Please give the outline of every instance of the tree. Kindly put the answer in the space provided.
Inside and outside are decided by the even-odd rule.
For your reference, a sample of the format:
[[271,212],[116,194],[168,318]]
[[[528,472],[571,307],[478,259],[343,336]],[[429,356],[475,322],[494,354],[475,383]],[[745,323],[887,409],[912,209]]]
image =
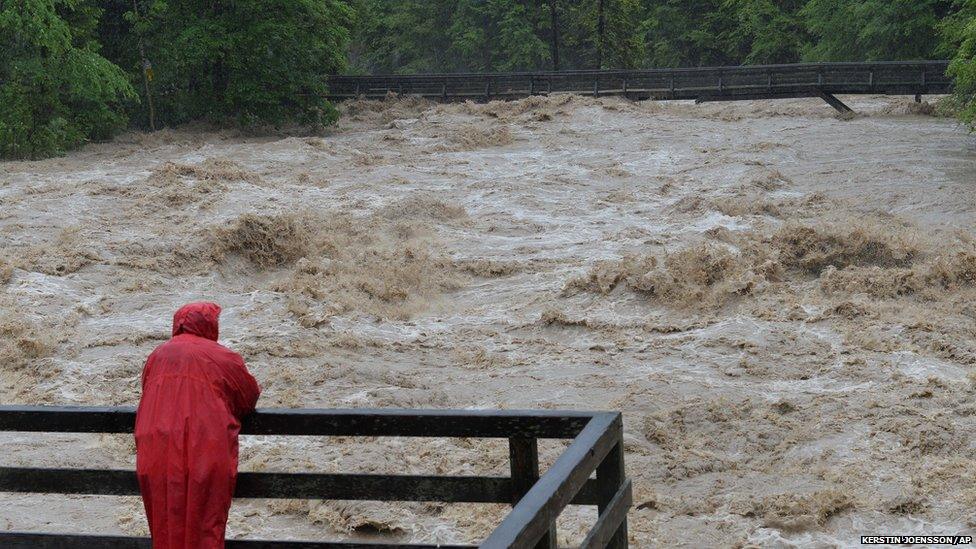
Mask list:
[[353,71],[367,73],[415,73],[452,71],[456,65],[450,56],[451,39],[447,31],[452,25],[453,10],[451,4],[443,0],[404,0],[393,2],[386,0],[356,0],[353,5],[357,14],[355,32],[351,45]]
[[720,42],[728,44],[730,51],[741,52],[745,55],[739,61],[744,64],[764,64],[791,63],[799,61],[806,39],[806,32],[798,13],[806,0],[787,0],[783,1],[763,0],[725,0],[720,11],[734,23],[720,38]]
[[640,34],[641,5],[639,0],[564,0],[559,2],[560,40],[560,50],[561,65],[565,68],[586,69],[609,68],[636,68],[640,63],[643,53],[643,40]]
[[733,25],[731,18],[722,11],[723,0],[648,0],[647,16],[640,26],[647,52],[643,64],[649,67],[670,67],[739,64],[746,54],[742,51],[732,50],[722,37],[730,32]]
[[452,42],[451,49],[460,65],[470,70],[495,71],[532,70],[544,65],[550,53],[545,40],[535,31],[543,15],[536,2],[523,3],[516,0],[458,0],[448,32]]
[[595,68],[599,69],[603,69],[603,56],[606,45],[606,10],[605,8],[606,0],[596,0],[597,6],[597,30],[596,53],[596,59]]
[[939,23],[940,42],[935,55],[943,59],[954,57],[968,36],[967,29],[976,17],[976,0],[955,0],[948,15]]
[[955,79],[955,96],[960,106],[959,117],[968,124],[971,130],[976,130],[976,0],[965,0],[959,3],[959,12],[951,20],[947,20],[943,28],[945,42],[950,47],[958,44],[958,49],[947,73]]
[[952,2],[947,0],[811,0],[799,11],[814,39],[812,43],[805,48],[804,57],[811,61],[908,60],[931,58],[938,48],[940,21],[951,12]]
[[355,71],[377,73],[417,73],[432,72],[537,70],[547,66],[554,54],[551,44],[550,8],[557,1],[525,0],[403,0],[396,2],[385,0],[358,0],[355,4],[359,21],[352,47]]
[[644,56],[644,41],[640,31],[641,13],[642,9],[639,0],[599,0],[595,21],[595,33],[596,61],[593,68],[624,69],[638,68]]
[[353,71],[370,73],[385,72],[420,73],[426,72],[588,69],[600,66],[608,68],[633,68],[639,66],[643,55],[643,41],[639,31],[642,8],[640,0],[422,0],[356,0],[357,24],[351,52]]
[[99,9],[84,0],[0,0],[0,102],[0,158],[36,158],[57,154],[90,140],[106,139],[125,124],[124,105],[136,97],[123,71],[98,54],[98,44],[94,39]]
[[139,4],[125,16],[133,28],[127,42],[130,52],[142,48],[152,66],[158,98],[158,116],[164,124],[176,124],[201,119],[245,125],[297,122],[312,124],[329,124],[338,117],[334,107],[325,100],[327,75],[344,72],[346,64],[346,49],[354,13],[345,2],[337,0],[237,0],[230,2],[215,0],[150,0]]
[[551,24],[550,30],[552,66],[552,70],[556,71],[560,71],[559,42],[559,35],[560,31],[559,16],[558,0],[548,0],[547,5],[549,11]]

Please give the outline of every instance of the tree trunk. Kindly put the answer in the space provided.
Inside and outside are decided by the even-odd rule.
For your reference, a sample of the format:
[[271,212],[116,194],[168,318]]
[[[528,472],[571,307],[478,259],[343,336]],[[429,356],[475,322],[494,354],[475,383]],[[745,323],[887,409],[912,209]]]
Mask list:
[[603,69],[603,61],[605,41],[605,0],[597,0],[597,36],[596,69]]
[[485,72],[492,72],[494,69],[493,62],[493,46],[495,42],[494,28],[491,14],[486,7],[483,13],[482,25],[485,30],[485,35],[486,39],[484,44],[482,53],[484,69]]
[[[156,131],[154,102],[150,82],[152,67],[146,55],[144,44],[141,31],[136,33],[143,77],[149,112],[149,122],[151,131]],[[137,0],[133,0],[133,12],[137,20],[140,16]]]
[[553,71],[560,71],[559,50],[559,25],[557,0],[549,0],[548,4],[551,14],[551,51],[553,66]]

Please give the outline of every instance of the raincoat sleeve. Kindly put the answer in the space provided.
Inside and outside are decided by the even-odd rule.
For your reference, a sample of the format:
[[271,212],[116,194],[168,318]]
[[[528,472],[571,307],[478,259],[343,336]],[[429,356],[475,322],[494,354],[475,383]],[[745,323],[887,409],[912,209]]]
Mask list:
[[260,392],[260,388],[255,379],[248,371],[241,356],[235,353],[230,353],[226,370],[228,390],[228,403],[233,414],[239,418],[254,411]]

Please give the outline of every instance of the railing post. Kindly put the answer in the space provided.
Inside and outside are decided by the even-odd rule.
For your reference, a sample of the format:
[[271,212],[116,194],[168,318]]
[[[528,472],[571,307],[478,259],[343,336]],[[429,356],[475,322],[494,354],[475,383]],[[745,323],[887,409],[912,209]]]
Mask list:
[[[539,479],[539,468],[537,439],[531,438],[509,438],[511,476],[512,480],[512,506],[514,507]],[[556,549],[556,533],[555,524],[552,524],[549,530],[539,541],[536,546],[537,549]]]
[[[617,432],[617,442],[603,461],[598,467],[596,476],[601,488],[601,493],[599,498],[598,511],[601,516],[606,511],[608,505],[624,483],[626,478],[624,466],[624,455],[622,433],[622,428],[619,423],[614,428]],[[628,545],[628,537],[626,517],[619,527],[608,545],[606,549],[626,549]]]

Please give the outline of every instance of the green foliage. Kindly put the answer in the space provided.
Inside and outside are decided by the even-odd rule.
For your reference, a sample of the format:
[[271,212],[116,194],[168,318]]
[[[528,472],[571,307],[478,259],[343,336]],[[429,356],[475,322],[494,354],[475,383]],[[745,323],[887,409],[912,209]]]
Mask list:
[[[330,124],[338,112],[325,100],[327,75],[340,72],[385,73],[550,70],[785,63],[800,61],[885,60],[955,57],[950,73],[956,78],[956,99],[967,122],[976,126],[976,0],[288,0],[0,0],[0,157],[32,158],[56,153],[89,140],[107,138],[126,123],[125,108],[140,125],[148,122],[149,96],[161,126],[202,119],[244,125],[289,123]],[[144,62],[151,61],[153,80],[144,81]]]
[[743,64],[770,64],[795,62],[799,58],[805,42],[806,32],[798,13],[804,2],[800,0],[775,1],[771,0],[725,0],[722,10],[732,22],[732,28],[723,34],[723,41],[729,45],[729,51],[740,52],[745,55],[740,59]]
[[210,0],[153,0],[126,15],[133,28],[127,44],[134,51],[141,42],[153,70],[157,117],[162,123],[172,125],[202,118],[220,123],[233,122],[243,125],[274,124],[292,121],[315,124],[330,124],[337,116],[334,107],[323,99],[326,92],[326,74],[344,71],[346,47],[354,13],[346,3],[338,0],[237,0],[233,2],[214,2]]
[[354,5],[359,15],[350,57],[354,71],[370,73],[420,73],[427,72],[532,70],[545,65],[550,55],[548,44],[540,32],[547,22],[540,3],[511,0],[406,0],[395,2],[384,0],[358,0]]
[[451,42],[450,50],[457,64],[478,71],[500,71],[529,70],[540,66],[548,59],[549,51],[546,44],[535,32],[538,13],[529,13],[526,6],[514,0],[458,0],[447,32]]
[[446,31],[451,25],[451,11],[446,9],[439,0],[406,0],[395,2],[380,0],[357,0],[354,4],[357,15],[355,37],[350,46],[350,63],[355,72],[372,73],[418,73],[450,70],[449,51],[451,47],[451,39]]
[[643,35],[639,32],[642,12],[642,7],[639,0],[620,0],[613,2],[607,2],[606,11],[606,33],[602,68],[615,68],[628,69],[640,67],[645,55],[646,48]]
[[742,53],[728,50],[727,45],[718,37],[731,29],[731,22],[722,10],[722,0],[661,0],[652,3],[647,16],[641,27],[647,49],[647,54],[644,65],[648,67],[669,67],[720,65],[735,64]]
[[[598,59],[604,67],[638,67],[643,57],[643,37],[638,33],[643,11],[640,0],[440,0],[354,0],[353,5],[357,14],[356,30],[350,49],[351,71],[362,73],[401,73],[541,70],[552,69],[557,55],[561,60],[559,68],[596,68]],[[553,8],[558,23],[553,41]],[[604,25],[599,25],[599,9],[602,3]]]
[[922,59],[949,55],[951,48],[943,38],[951,26],[958,33],[972,17],[960,15],[964,0],[399,0],[354,0],[358,23],[350,52],[354,72],[422,72],[541,69],[553,68],[559,58],[559,69],[654,67],[787,63],[804,60],[821,61]]
[[653,2],[642,27],[648,47],[645,66],[652,67],[703,66],[797,62],[806,34],[797,13],[803,2],[799,0],[776,1],[772,0],[662,0]]
[[959,107],[959,117],[968,124],[971,130],[976,130],[976,0],[966,0],[961,11],[968,16],[945,27],[946,39],[959,44],[958,52],[950,65],[949,73],[955,80],[955,99]]
[[946,0],[811,0],[799,11],[815,40],[805,48],[804,57],[809,60],[819,61],[892,60],[909,60],[929,58],[939,46],[939,22],[950,12],[951,2]]
[[123,72],[98,54],[94,31],[100,10],[84,0],[1,0],[0,8],[0,103],[0,158],[36,158],[53,155],[92,139],[106,139],[125,124],[126,118],[121,112],[125,102],[134,98],[134,93]]
[[[570,22],[575,24],[566,43],[578,45],[576,53],[581,62],[578,64],[583,68],[618,68],[623,69],[639,67],[643,59],[645,46],[643,37],[640,32],[640,24],[643,11],[639,0],[593,0],[586,2],[575,2],[572,9],[566,11],[571,15]],[[601,36],[600,25],[601,14],[603,21],[603,31]]]
[[967,28],[976,17],[976,3],[972,0],[954,0],[949,13],[939,24],[940,40],[936,53],[940,58],[951,58],[956,55],[967,36]]

